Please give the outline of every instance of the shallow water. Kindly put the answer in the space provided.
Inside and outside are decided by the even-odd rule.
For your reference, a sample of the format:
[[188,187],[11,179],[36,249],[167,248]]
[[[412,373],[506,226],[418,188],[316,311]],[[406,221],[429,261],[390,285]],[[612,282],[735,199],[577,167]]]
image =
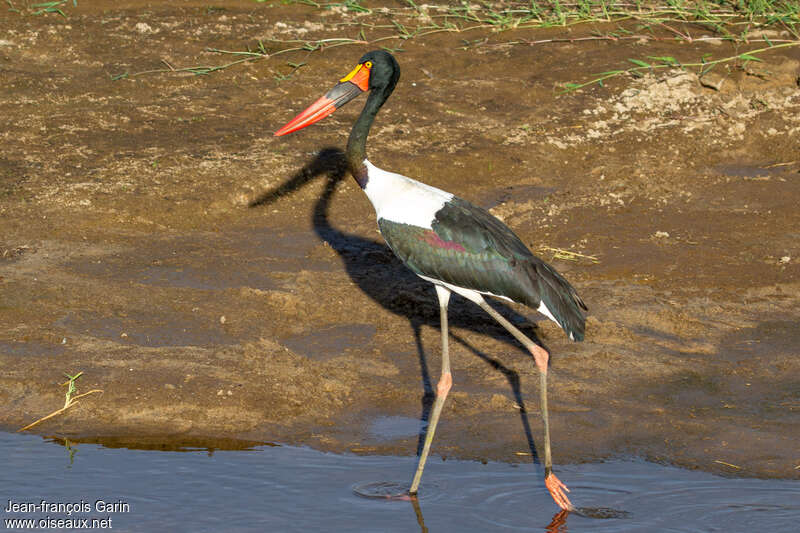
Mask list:
[[[0,471],[0,494],[4,520],[16,518],[111,519],[110,526],[117,531],[275,531],[446,532],[529,531],[592,532],[657,531],[794,531],[800,514],[800,481],[725,478],[641,461],[624,461],[558,466],[559,475],[570,487],[577,507],[608,509],[624,514],[624,518],[598,519],[572,514],[561,518],[542,485],[538,466],[431,459],[427,467],[417,507],[410,502],[369,499],[355,495],[354,489],[382,481],[408,483],[416,463],[413,457],[367,457],[323,453],[306,448],[266,445],[238,451],[211,451],[207,449],[184,449],[184,453],[114,448],[85,444],[64,446],[41,437],[0,433],[0,456],[5,464]],[[85,503],[92,509],[75,512],[6,512],[10,502],[39,502],[44,499],[51,503]],[[99,511],[94,507],[98,499],[118,507]]]

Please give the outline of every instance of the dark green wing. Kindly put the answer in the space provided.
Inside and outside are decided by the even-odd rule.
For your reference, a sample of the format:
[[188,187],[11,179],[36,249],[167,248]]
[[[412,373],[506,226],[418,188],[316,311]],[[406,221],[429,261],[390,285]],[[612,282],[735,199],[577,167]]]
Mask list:
[[381,219],[377,221],[385,240],[400,259],[417,274],[440,280],[455,286],[506,297],[537,309],[543,303],[559,324],[573,340],[582,340],[584,335],[586,307],[573,287],[553,268],[534,255],[508,227],[488,212],[455,196],[436,213],[431,230]]

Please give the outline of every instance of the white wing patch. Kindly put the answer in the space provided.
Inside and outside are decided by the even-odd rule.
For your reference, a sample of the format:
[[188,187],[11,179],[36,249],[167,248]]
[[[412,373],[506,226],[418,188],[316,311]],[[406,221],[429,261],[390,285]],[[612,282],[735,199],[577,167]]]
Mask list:
[[402,175],[385,171],[373,165],[366,159],[364,163],[368,172],[368,179],[364,191],[371,202],[377,214],[377,218],[399,223],[407,224],[431,230],[435,214],[449,201],[453,198],[452,194],[411,179]]
[[[542,300],[538,306],[537,311],[551,320],[560,326],[564,329],[561,325],[555,318],[549,309],[548,309],[543,300]],[[571,331],[568,335],[570,339],[574,341],[574,336]]]
[[541,302],[540,300],[540,305],[538,306],[537,311],[551,320],[557,323],[558,325],[558,322],[542,300]]

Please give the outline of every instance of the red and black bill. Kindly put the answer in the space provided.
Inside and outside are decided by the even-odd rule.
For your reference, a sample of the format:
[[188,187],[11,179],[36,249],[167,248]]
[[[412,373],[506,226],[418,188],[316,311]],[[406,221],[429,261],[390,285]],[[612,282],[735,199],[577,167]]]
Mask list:
[[369,86],[369,77],[371,62],[359,65],[326,94],[314,102],[306,109],[273,134],[279,136],[288,134],[310,125],[328,116],[360,94],[368,90]]

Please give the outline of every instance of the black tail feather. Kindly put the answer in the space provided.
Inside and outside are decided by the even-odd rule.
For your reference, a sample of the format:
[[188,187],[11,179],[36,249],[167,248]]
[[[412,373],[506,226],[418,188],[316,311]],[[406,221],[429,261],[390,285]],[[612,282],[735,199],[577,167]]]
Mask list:
[[538,287],[539,297],[568,336],[575,341],[583,341],[585,332],[585,312],[589,309],[568,281],[549,265],[540,260],[531,264],[531,278],[537,282],[533,285]]

